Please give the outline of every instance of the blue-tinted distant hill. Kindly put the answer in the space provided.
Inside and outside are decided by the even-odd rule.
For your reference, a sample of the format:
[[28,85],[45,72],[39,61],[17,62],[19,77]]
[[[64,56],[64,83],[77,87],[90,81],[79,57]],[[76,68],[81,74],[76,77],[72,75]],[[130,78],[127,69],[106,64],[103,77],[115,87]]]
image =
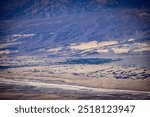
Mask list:
[[127,8],[125,9],[133,8],[142,9],[149,8],[150,4],[149,0],[18,0],[1,0],[0,5],[0,19],[6,19],[4,20],[15,19],[28,19],[43,18],[47,18],[57,16],[59,16],[71,14],[85,13],[90,12],[96,12],[100,11],[104,9],[121,8]]
[[18,51],[21,53],[29,53],[33,51],[36,51],[42,48],[49,48],[61,45],[66,45],[72,43],[78,43],[92,41],[100,41],[117,40],[121,41],[126,40],[132,38],[140,40],[150,40],[150,10],[149,6],[150,4],[149,0],[3,0],[0,4],[0,43],[4,44],[5,43],[13,42],[17,43],[3,49],[10,49],[14,51]]

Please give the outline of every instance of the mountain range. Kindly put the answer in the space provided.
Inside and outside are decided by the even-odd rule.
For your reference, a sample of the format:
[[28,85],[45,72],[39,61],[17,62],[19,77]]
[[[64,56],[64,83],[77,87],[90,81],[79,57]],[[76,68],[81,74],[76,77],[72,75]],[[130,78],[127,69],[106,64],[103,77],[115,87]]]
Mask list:
[[96,42],[108,41],[112,41],[127,42],[131,37],[137,41],[143,41],[147,43],[149,39],[150,33],[150,11],[149,7],[150,3],[148,0],[23,0],[19,1],[15,0],[6,0],[1,2],[0,13],[0,42],[2,46],[1,49],[4,53],[8,53],[5,51],[12,51],[16,54],[38,53],[42,49],[49,49],[58,47],[63,46],[68,46],[74,43],[79,44],[85,42],[98,41]]

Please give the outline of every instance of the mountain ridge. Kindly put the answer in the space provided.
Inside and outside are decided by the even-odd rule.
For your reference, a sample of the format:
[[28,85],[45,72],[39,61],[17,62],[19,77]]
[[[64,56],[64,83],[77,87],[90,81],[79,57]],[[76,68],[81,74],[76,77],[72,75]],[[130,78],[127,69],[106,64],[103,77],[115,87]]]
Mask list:
[[[1,3],[0,12],[0,19],[6,20],[13,19],[29,19],[44,18],[48,18],[56,16],[60,16],[74,14],[90,12],[96,12],[100,11],[104,9],[115,8],[136,8],[138,9],[149,8],[150,4],[150,2],[147,0],[124,0],[126,1],[118,0],[50,0],[52,1],[44,0],[29,0],[25,1],[25,0],[19,2],[15,0],[10,1],[6,0]],[[11,3],[9,2],[13,2],[12,5],[8,5]]]

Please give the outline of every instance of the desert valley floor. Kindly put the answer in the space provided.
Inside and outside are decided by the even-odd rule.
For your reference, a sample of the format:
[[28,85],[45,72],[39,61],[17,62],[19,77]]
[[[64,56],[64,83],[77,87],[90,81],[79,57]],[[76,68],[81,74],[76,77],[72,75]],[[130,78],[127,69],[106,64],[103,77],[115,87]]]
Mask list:
[[[7,61],[7,65],[11,63],[11,64],[17,62],[18,66],[11,67],[7,66],[2,67],[0,73],[0,99],[150,99],[150,81],[149,77],[150,69],[148,63],[147,64],[148,66],[141,67],[141,66],[137,64],[126,64],[126,59],[129,62],[128,58],[124,59],[124,61],[120,60],[102,64],[58,64],[44,65],[45,62],[40,64],[44,64],[39,66],[41,60],[50,61],[56,61],[56,58],[50,58],[42,57],[43,58],[33,56],[31,57],[23,56],[25,57],[20,57],[12,60],[8,60],[11,58],[4,57],[0,60]],[[30,62],[33,63],[33,61],[38,63],[38,65],[34,64],[34,65],[29,64]],[[131,63],[135,62],[135,60],[131,59]],[[138,55],[136,59],[138,58],[142,59]]]

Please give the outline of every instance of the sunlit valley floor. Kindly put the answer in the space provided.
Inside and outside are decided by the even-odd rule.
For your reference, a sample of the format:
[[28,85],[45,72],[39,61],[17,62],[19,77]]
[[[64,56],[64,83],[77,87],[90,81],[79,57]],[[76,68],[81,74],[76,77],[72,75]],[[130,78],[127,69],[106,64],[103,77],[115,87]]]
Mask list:
[[[150,99],[150,80],[149,49],[145,50],[142,49],[143,48],[150,48],[148,46],[149,42],[137,47],[132,46],[132,52],[129,44],[120,44],[117,42],[102,42],[98,44],[100,42],[93,41],[85,43],[77,44],[73,44],[65,47],[52,48],[47,50],[42,49],[45,54],[45,51],[50,52],[50,55],[44,56],[8,56],[10,54],[6,54],[1,57],[0,86],[0,99]],[[93,53],[98,50],[101,51],[101,54],[94,54],[92,55],[88,53]],[[121,45],[129,46],[126,50],[122,49]],[[112,51],[109,48],[117,48],[119,45],[118,52],[117,49]],[[74,48],[67,51],[66,52],[67,48],[71,48],[72,45]],[[58,57],[50,57],[53,55],[61,55]],[[75,57],[77,53],[81,56]],[[105,48],[105,52],[102,52],[103,48]],[[137,51],[141,47],[141,51]],[[67,56],[63,57],[65,53]],[[110,50],[113,54],[109,53]]]

